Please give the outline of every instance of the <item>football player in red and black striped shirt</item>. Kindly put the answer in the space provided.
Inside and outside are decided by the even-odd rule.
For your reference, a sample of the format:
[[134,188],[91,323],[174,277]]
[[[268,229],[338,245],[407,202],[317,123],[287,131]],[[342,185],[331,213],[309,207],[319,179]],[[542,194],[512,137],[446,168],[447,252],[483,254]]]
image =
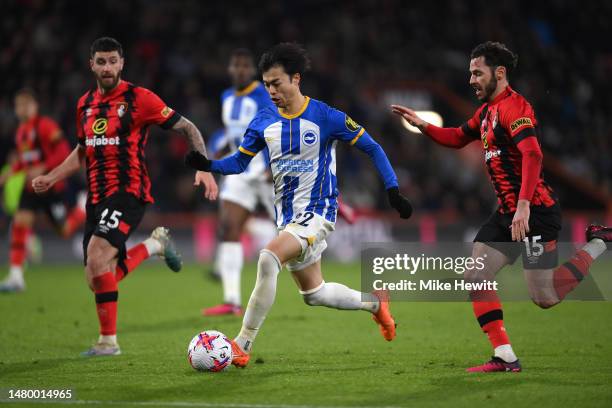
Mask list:
[[12,175],[22,172],[26,174],[26,182],[20,197],[18,208],[14,215],[11,226],[11,241],[9,253],[10,270],[9,275],[0,285],[0,292],[17,292],[25,290],[24,267],[26,256],[26,245],[34,224],[36,212],[44,211],[59,234],[67,239],[85,222],[85,211],[84,204],[78,200],[77,205],[69,212],[64,198],[66,182],[57,183],[49,192],[39,196],[34,193],[31,184],[31,180],[43,173],[52,169],[64,160],[70,154],[70,148],[59,125],[51,118],[40,114],[37,98],[33,90],[25,88],[15,94],[15,113],[20,123],[15,134],[16,158],[8,172],[0,176],[0,187]]
[[[487,42],[477,46],[471,53],[470,70],[470,83],[477,97],[483,104],[463,126],[455,128],[441,128],[425,122],[409,108],[393,105],[392,110],[439,144],[454,148],[461,148],[478,139],[482,144],[489,175],[498,197],[498,209],[482,227],[476,236],[472,256],[487,259],[486,266],[482,271],[470,270],[465,273],[465,279],[472,281],[493,280],[496,273],[507,264],[512,264],[522,251],[524,271],[532,299],[539,307],[548,308],[560,302],[588,274],[591,263],[606,250],[606,243],[611,239],[612,229],[593,225],[587,229],[587,244],[568,261],[557,268],[558,258],[556,244],[561,226],[561,216],[559,204],[552,190],[542,177],[542,152],[540,148],[538,123],[531,105],[519,94],[509,86],[508,76],[516,66],[517,57],[501,43]],[[487,334],[494,349],[494,358],[486,363],[467,370],[471,372],[521,371],[520,363],[512,349],[503,321],[502,306],[495,291],[473,291],[471,295],[474,313],[483,331]],[[514,241],[523,241],[525,245],[508,245]]]
[[[122,47],[115,39],[103,37],[92,43],[90,64],[98,85],[87,92],[78,100],[76,119],[78,145],[64,162],[48,174],[32,181],[36,192],[43,192],[80,168],[82,163],[86,164],[88,191],[87,217],[84,240],[85,268],[89,286],[94,291],[100,327],[100,340],[85,355],[115,355],[120,353],[116,337],[118,282],[145,259],[153,255],[161,255],[172,270],[177,271],[181,268],[181,260],[169,240],[167,228],[159,227],[142,243],[126,251],[125,243],[142,218],[146,205],[154,201],[150,193],[151,186],[145,163],[144,151],[150,125],[156,125],[183,133],[189,140],[194,150],[207,154],[200,131],[194,124],[170,108],[155,94],[149,90],[132,84],[121,79],[121,73],[124,63]],[[195,185],[204,185],[206,197],[215,200],[217,195],[217,186],[211,173],[196,172]]]

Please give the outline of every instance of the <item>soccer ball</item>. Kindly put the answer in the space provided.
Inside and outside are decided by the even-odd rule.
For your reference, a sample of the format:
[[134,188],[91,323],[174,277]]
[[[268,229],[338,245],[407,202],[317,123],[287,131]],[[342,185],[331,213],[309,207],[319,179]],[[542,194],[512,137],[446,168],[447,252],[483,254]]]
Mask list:
[[199,371],[209,371],[216,372],[221,371],[230,366],[232,359],[232,350],[230,340],[221,332],[213,330],[207,330],[196,335],[191,341],[188,347],[188,359],[192,367]]

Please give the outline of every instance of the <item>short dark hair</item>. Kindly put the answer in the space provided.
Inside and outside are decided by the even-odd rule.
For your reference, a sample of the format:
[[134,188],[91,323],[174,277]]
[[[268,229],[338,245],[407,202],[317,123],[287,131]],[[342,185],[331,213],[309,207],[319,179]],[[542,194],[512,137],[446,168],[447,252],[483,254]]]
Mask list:
[[90,55],[92,59],[96,52],[106,52],[117,51],[120,57],[123,57],[123,50],[122,46],[116,39],[109,37],[102,37],[95,40],[92,44],[90,50]]
[[472,59],[480,57],[484,57],[485,64],[492,67],[494,69],[499,66],[505,67],[508,75],[517,67],[518,60],[518,56],[507,48],[505,44],[498,42],[487,41],[487,42],[478,45],[472,50],[470,58]]
[[280,43],[273,47],[263,54],[259,62],[259,70],[263,73],[275,66],[279,66],[283,67],[285,72],[291,76],[297,73],[301,75],[305,72],[310,69],[310,60],[304,48],[300,45],[296,43],[286,43]]
[[248,58],[254,61],[254,56],[252,52],[249,49],[245,48],[236,48],[231,52],[230,57],[230,58],[239,57],[243,57]]
[[20,89],[15,93],[15,97],[22,96],[27,96],[35,101],[39,100],[36,93],[33,89],[28,87],[25,87]]

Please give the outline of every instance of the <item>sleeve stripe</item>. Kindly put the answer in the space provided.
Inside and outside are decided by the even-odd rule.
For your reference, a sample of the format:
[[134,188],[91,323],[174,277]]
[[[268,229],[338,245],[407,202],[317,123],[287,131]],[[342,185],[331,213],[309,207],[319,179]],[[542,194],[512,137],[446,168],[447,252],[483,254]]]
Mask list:
[[351,140],[350,145],[354,145],[363,134],[364,134],[365,131],[366,130],[362,127],[358,134]]
[[256,156],[256,153],[252,152],[248,150],[247,150],[241,146],[238,147],[240,148],[238,148],[240,152],[253,157]]
[[172,115],[164,122],[159,126],[166,130],[171,128],[179,121],[182,116],[177,112],[173,111]]
[[535,129],[532,127],[527,127],[529,128],[525,128],[517,133],[512,139],[515,145],[516,145],[526,138],[529,137],[536,137]]
[[479,138],[479,134],[478,131],[474,130],[475,129],[470,128],[468,123],[464,123],[461,127],[462,132],[467,136],[474,139],[478,139]]

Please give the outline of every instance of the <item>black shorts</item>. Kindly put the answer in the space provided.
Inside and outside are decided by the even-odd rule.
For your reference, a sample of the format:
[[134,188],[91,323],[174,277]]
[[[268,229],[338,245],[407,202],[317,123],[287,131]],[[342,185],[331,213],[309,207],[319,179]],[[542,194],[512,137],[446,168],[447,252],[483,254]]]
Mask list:
[[45,212],[54,227],[59,230],[63,227],[67,214],[67,207],[64,201],[62,194],[52,191],[42,194],[38,194],[25,188],[23,191],[20,198],[19,207],[20,210],[29,210],[34,212],[41,211]]
[[481,242],[502,252],[509,260],[512,265],[519,255],[523,254],[523,265],[525,269],[549,269],[557,266],[558,260],[557,242],[562,220],[560,207],[558,203],[550,207],[530,207],[529,230],[526,236],[526,242],[512,242],[510,226],[515,213],[503,214],[495,212],[481,228],[474,239],[474,242]]
[[141,221],[146,209],[146,203],[141,201],[133,195],[128,193],[116,193],[95,204],[88,203],[86,207],[86,218],[85,231],[83,241],[84,263],[87,264],[87,248],[90,240],[93,235],[103,238],[119,251],[117,256],[119,264],[126,258],[126,249],[125,244],[131,234],[137,227]]

